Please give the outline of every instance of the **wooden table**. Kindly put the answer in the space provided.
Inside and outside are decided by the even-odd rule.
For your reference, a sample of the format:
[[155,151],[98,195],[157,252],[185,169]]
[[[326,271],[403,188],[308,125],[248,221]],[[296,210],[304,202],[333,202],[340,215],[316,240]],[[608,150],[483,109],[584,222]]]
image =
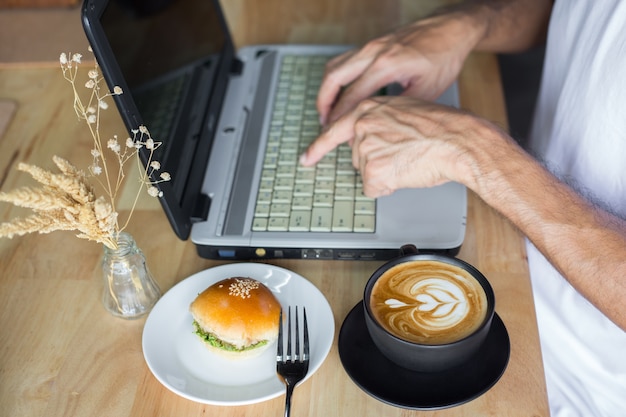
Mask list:
[[[0,416],[60,417],[85,416],[139,417],[146,416],[282,416],[284,397],[248,406],[233,407],[202,405],[179,397],[162,386],[150,372],[143,359],[140,340],[145,319],[125,321],[107,314],[100,303],[102,247],[94,243],[74,238],[68,231],[0,240]],[[271,261],[309,279],[326,296],[333,310],[336,332],[331,352],[319,370],[295,391],[293,416],[361,416],[545,416],[549,415],[535,315],[522,237],[505,220],[470,193],[467,236],[459,257],[477,266],[490,280],[496,292],[497,311],[508,329],[511,342],[511,359],[502,379],[486,394],[464,405],[440,411],[424,412],[403,410],[379,402],[360,390],[343,370],[337,350],[337,333],[347,313],[360,300],[365,281],[381,262],[290,260]],[[13,100],[18,108],[0,142],[0,189],[7,190],[30,183],[29,177],[13,169],[20,160],[51,168],[51,156],[56,153],[83,167],[89,163],[90,139],[83,124],[73,115],[70,90],[56,65],[33,68],[29,66],[0,68],[0,100]],[[264,2],[263,16],[277,16],[275,20],[261,22],[259,2],[242,0],[228,3],[226,11],[237,43],[284,42],[361,42],[424,12],[402,2],[324,1],[302,3],[276,0]],[[147,256],[150,268],[164,291],[195,272],[221,263],[198,258],[192,243],[177,240],[156,200],[142,199],[129,230]],[[507,126],[496,61],[492,55],[471,55],[460,79],[462,106],[480,115]],[[103,129],[116,133],[126,130],[113,109]],[[4,203],[0,207],[0,222],[23,213]],[[273,7],[282,14],[270,14],[267,9]]]

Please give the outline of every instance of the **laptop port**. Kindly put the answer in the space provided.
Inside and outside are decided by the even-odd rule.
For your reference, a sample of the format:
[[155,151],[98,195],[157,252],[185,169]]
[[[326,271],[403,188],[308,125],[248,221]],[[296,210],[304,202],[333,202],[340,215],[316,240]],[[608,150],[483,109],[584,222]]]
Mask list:
[[305,259],[333,259],[333,255],[332,250],[324,249],[306,249],[302,250],[302,258]]

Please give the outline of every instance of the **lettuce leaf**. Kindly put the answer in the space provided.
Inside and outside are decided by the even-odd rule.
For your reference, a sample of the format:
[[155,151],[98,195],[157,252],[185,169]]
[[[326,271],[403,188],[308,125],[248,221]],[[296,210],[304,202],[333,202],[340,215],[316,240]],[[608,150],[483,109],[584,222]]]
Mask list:
[[234,345],[224,341],[218,338],[215,334],[208,332],[204,331],[195,319],[193,322],[194,329],[195,327],[194,333],[201,338],[204,342],[209,344],[214,347],[228,351],[235,352],[241,352],[251,350],[265,345],[269,342],[267,340],[263,340],[251,345],[240,348]]

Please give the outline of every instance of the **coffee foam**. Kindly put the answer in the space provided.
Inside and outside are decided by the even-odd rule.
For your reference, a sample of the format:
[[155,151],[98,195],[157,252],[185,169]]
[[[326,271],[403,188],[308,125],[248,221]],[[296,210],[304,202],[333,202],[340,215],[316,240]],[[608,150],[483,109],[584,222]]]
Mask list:
[[473,276],[463,269],[443,262],[433,261],[409,261],[395,266],[383,273],[372,289],[370,300],[371,309],[377,321],[391,333],[403,339],[413,342],[430,345],[449,343],[464,338],[476,330],[484,321],[487,311],[487,298],[481,285]]

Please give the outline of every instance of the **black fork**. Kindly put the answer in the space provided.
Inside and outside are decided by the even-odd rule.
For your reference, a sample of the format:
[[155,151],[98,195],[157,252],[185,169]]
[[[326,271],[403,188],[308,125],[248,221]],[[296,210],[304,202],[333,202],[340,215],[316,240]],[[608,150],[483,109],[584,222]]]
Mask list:
[[303,317],[303,350],[300,349],[300,341],[301,337],[298,313],[298,307],[295,308],[295,336],[293,340],[295,344],[295,349],[292,354],[292,326],[291,307],[288,307],[287,340],[287,348],[286,355],[283,354],[284,347],[282,319],[283,315],[281,310],[279,322],[279,329],[277,346],[277,372],[283,380],[286,386],[285,417],[290,417],[291,399],[295,386],[304,379],[308,371],[309,365],[309,340],[306,313],[306,309],[302,307]]

